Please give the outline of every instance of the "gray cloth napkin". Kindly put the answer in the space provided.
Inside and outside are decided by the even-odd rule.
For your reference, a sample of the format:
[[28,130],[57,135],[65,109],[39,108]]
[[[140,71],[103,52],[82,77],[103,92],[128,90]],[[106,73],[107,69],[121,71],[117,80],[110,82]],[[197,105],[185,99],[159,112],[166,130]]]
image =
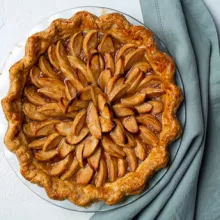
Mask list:
[[176,220],[189,220],[193,219],[204,220],[215,220],[220,219],[220,108],[220,61],[218,40],[215,25],[209,13],[202,0],[140,0],[145,24],[164,42],[175,62],[183,83],[184,97],[185,119],[182,140],[175,158],[161,180],[149,191],[137,200],[129,205],[110,211],[101,213],[97,213],[90,219],[121,220],[128,220],[133,218],[143,220],[161,219]]

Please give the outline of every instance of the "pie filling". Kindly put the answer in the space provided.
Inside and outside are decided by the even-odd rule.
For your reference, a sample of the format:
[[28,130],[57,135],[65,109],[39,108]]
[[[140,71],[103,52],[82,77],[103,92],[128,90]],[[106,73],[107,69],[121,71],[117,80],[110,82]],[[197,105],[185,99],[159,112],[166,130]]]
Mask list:
[[81,185],[93,184],[97,187],[101,187],[107,182],[112,182],[135,170],[145,160],[152,149],[157,145],[162,128],[161,119],[164,107],[164,96],[163,83],[159,75],[155,73],[147,59],[145,46],[123,43],[110,34],[103,33],[96,30],[78,32],[72,36],[51,45],[45,53],[39,57],[38,61],[31,69],[23,93],[22,102],[24,117],[23,131],[28,140],[28,146],[34,158],[34,164],[48,175],[53,176]]

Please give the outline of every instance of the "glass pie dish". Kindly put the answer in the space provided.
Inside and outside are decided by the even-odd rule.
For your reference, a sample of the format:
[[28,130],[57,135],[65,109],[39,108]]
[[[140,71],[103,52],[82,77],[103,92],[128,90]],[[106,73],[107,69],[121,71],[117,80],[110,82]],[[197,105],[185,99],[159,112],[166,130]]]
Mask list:
[[[128,204],[134,201],[139,198],[144,194],[153,189],[166,172],[167,168],[162,170],[152,179],[150,183],[150,187],[140,194],[133,196],[126,197],[122,202],[116,205],[110,206],[105,205],[104,203],[100,202],[95,203],[87,208],[83,208],[74,205],[67,200],[62,201],[58,201],[50,200],[47,195],[43,188],[41,188],[25,180],[21,175],[19,171],[19,165],[17,160],[15,156],[5,148],[5,155],[8,161],[12,168],[25,184],[25,185],[42,198],[54,204],[67,209],[78,211],[92,212],[97,211],[105,211],[120,207]],[[79,11],[85,10],[97,16],[100,16],[104,14],[108,14],[116,11],[110,9],[93,7],[82,7],[80,8],[70,9],[56,14],[45,20],[40,24],[31,30],[30,35],[34,33],[38,32],[47,28],[50,23],[57,18],[69,18],[74,14]],[[21,41],[12,52],[12,54],[7,60],[3,72],[4,77],[7,76],[7,73],[4,74],[14,61],[22,57],[24,49],[24,42],[26,41]],[[176,152],[177,152],[179,144],[178,143],[182,140],[180,139],[172,145],[172,149],[170,154],[171,156],[171,162],[174,160]],[[155,35],[154,38],[158,48],[162,51],[168,53],[168,52],[162,42]],[[133,18],[127,15],[120,13],[124,15],[129,22],[134,25],[143,25]],[[181,84],[180,75],[176,74],[177,78],[176,80],[178,85],[182,88],[183,92],[183,87]],[[183,119],[182,111],[180,117],[181,123]],[[5,83],[6,86],[10,83]]]

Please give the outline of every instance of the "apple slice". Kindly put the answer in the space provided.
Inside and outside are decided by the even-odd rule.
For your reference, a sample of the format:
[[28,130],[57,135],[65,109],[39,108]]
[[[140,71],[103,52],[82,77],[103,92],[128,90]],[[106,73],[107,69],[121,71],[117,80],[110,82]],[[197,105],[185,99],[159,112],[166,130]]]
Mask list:
[[83,50],[87,58],[89,58],[90,54],[90,52],[91,50],[96,48],[98,44],[98,38],[97,31],[95,30],[90,30],[85,36],[83,42]]
[[60,68],[63,74],[71,83],[75,87],[77,91],[81,91],[84,88],[82,82],[81,84],[79,77],[78,79],[77,71],[72,68],[69,64],[65,63],[61,63],[60,66]]
[[39,78],[41,73],[39,68],[35,66],[33,66],[30,71],[30,75],[29,73],[31,83],[37,87],[38,88],[42,87],[41,86],[38,81]]
[[81,83],[83,87],[87,87],[88,86],[88,82],[85,76],[82,71],[81,71],[78,69],[76,69],[77,78],[78,78]]
[[111,78],[112,76],[111,70],[110,69],[106,69],[104,70],[100,73],[99,80],[98,82],[101,89],[104,90],[105,88],[105,87]]
[[145,88],[150,87],[152,85],[157,85],[161,84],[160,77],[154,74],[152,74],[145,76],[145,77],[139,85],[137,89],[139,91],[140,91]]
[[111,131],[114,127],[114,122],[113,121],[100,116],[99,118],[101,126],[101,129],[103,133],[106,133]]
[[79,57],[73,55],[71,56],[67,56],[68,59],[70,64],[73,68],[77,69],[83,73],[87,81],[88,79],[88,75],[86,65]]
[[77,144],[81,141],[88,135],[89,131],[90,130],[86,127],[82,128],[78,135],[73,135],[71,132],[66,138],[67,143],[72,144]]
[[124,157],[125,155],[124,151],[115,143],[107,136],[103,136],[102,141],[102,142],[104,149],[110,153],[112,152],[116,152],[118,154],[122,156],[120,157]]
[[87,160],[90,166],[95,170],[97,170],[99,166],[100,161],[102,153],[102,151],[100,147],[91,155],[91,156],[87,158]]
[[138,105],[144,102],[146,97],[146,94],[144,93],[137,93],[131,96],[127,97],[121,99],[122,104],[129,105],[131,106]]
[[85,143],[81,143],[77,145],[76,148],[76,157],[80,166],[80,167],[84,167],[83,158],[83,150],[85,145],[83,144]]
[[60,175],[67,170],[71,162],[72,158],[69,154],[66,158],[58,162],[54,165],[51,167],[50,174],[52,176],[58,176]]
[[87,86],[89,87],[86,87],[80,91],[77,95],[77,97],[81,100],[85,101],[89,101],[92,100],[91,93],[91,86]]
[[118,159],[118,177],[122,177],[126,174],[127,168],[127,163],[125,159]]
[[98,146],[99,142],[100,141],[93,136],[90,136],[88,137],[83,141],[84,145],[83,154],[83,158],[87,158],[91,156],[94,153]]
[[38,92],[42,94],[43,95],[55,100],[59,100],[60,98],[65,97],[65,91],[61,90],[60,91],[55,88],[55,86],[53,87],[44,87],[40,89],[38,89]]
[[49,77],[58,79],[59,78],[57,74],[53,69],[49,62],[45,57],[46,56],[40,56],[39,61],[39,67],[42,72]]
[[61,158],[65,158],[69,153],[75,150],[75,146],[73,145],[71,145],[67,143],[65,138],[63,138],[60,142],[59,147],[58,145],[59,154]]
[[103,146],[103,147],[105,151],[105,152],[114,157],[118,158],[122,158],[125,156],[123,156],[120,154],[119,154],[115,151],[110,148],[110,145],[106,145],[108,144],[104,145]]
[[124,78],[119,75],[112,77],[112,79],[110,81],[112,80],[112,86],[111,84],[107,85],[106,90],[107,94],[110,95],[114,90],[118,90],[118,88],[119,88],[123,85],[124,81]]
[[53,88],[55,89],[64,91],[65,89],[65,88],[62,82],[58,79],[49,78],[41,77],[42,78],[38,78],[38,82],[41,87],[46,87]]
[[144,93],[147,97],[152,98],[153,98],[163,95],[165,93],[163,89],[157,88],[153,88],[147,87],[149,88],[145,88],[141,90],[141,93]]
[[36,131],[37,126],[39,126],[39,123],[35,122],[31,122],[29,123],[23,124],[23,130],[24,134],[28,136],[29,137],[35,137]]
[[124,80],[123,78],[119,78],[115,83],[115,84],[112,90],[108,96],[110,101],[113,101],[117,100],[123,96],[127,90],[127,89],[129,86],[129,85],[125,83],[124,85]]
[[136,51],[134,50],[138,47],[136,45],[132,44],[126,44],[120,48],[116,55],[116,60],[120,59],[120,58],[125,56],[127,54],[132,51]]
[[124,128],[120,121],[118,119],[114,119],[115,124],[115,128],[111,131],[110,135],[114,142],[117,144],[121,146],[121,145],[126,143],[127,141],[127,139]]
[[83,110],[79,112],[76,116],[73,122],[72,129],[72,134],[74,135],[78,135],[82,128],[84,127],[86,119],[86,110]]
[[118,104],[113,105],[113,109],[116,116],[120,117],[124,117],[128,116],[136,114],[135,113],[133,109],[133,108],[130,107],[120,103]]
[[56,147],[57,147],[60,142],[62,138],[62,136],[61,136],[57,133],[53,133],[49,135],[45,143],[44,144],[42,149],[44,150],[42,151],[47,151]]
[[68,179],[74,175],[78,170],[80,168],[79,165],[78,161],[75,157],[73,161],[71,164],[68,169],[67,169],[65,173],[62,174],[61,179],[64,180]]
[[59,40],[56,45],[55,49],[55,53],[58,61],[60,66],[61,64],[62,66],[62,63],[70,64],[69,63],[67,56],[67,53],[65,47],[64,47],[62,42],[60,41],[62,40]]
[[162,126],[159,120],[154,116],[150,114],[142,114],[138,116],[137,117],[137,121],[141,124],[145,125],[146,126],[155,132],[160,132],[162,130]]
[[48,78],[40,78],[39,77],[38,82],[41,88],[37,90],[39,92],[50,98],[57,100],[58,100],[62,97],[65,97],[65,88],[63,84],[60,80],[56,79]]
[[114,128],[114,124],[112,114],[110,107],[108,103],[106,103],[102,111],[101,112],[101,116],[99,118],[102,131],[103,132],[109,132]]
[[146,156],[147,156],[146,147],[142,141],[137,137],[136,136],[136,140],[135,138],[137,145],[136,143],[136,147],[134,148],[136,156],[141,160],[143,160],[141,161],[145,160]]
[[58,155],[58,151],[56,150],[52,150],[48,151],[44,152],[46,151],[39,151],[35,153],[35,158],[40,161],[47,161],[52,159]]
[[43,148],[43,146],[45,143],[46,142],[47,138],[43,138],[35,140],[28,144],[28,146],[30,149],[34,149],[39,150]]
[[30,103],[25,102],[24,104],[23,102],[23,111],[26,116],[30,119],[38,121],[43,121],[47,119],[47,117],[39,112],[37,112],[37,106]]
[[80,100],[90,101],[93,100],[92,94],[93,96],[92,91],[93,91],[95,96],[97,96],[102,93],[101,89],[99,87],[95,86],[87,86],[87,87],[81,90],[77,95]]
[[137,77],[127,90],[126,93],[127,94],[134,94],[136,91],[136,89],[140,83],[143,79],[144,75],[143,72],[139,72],[138,76]]
[[117,60],[115,66],[115,70],[114,75],[123,75],[124,73],[124,62],[122,58],[121,58]]
[[68,102],[67,111],[69,113],[74,111],[78,111],[86,109],[88,107],[89,101],[81,100],[77,100],[76,98],[74,99],[73,99]]
[[137,133],[139,129],[137,123],[136,118],[132,115],[133,116],[129,116],[124,118],[122,124],[123,122],[123,125],[125,128],[126,129],[130,132],[133,133]]
[[119,100],[122,96],[124,96],[127,91],[127,90],[129,87],[129,85],[125,83],[123,85],[117,86],[114,87],[112,92],[109,94],[109,99],[111,102]]
[[110,69],[113,74],[115,71],[115,67],[114,60],[111,54],[109,53],[111,52],[107,52],[107,54],[106,52],[104,56],[105,62],[105,67],[106,69]]
[[41,113],[46,114],[44,113],[48,110],[53,110],[53,111],[58,113],[62,113],[62,112],[59,105],[57,104],[59,103],[48,103],[38,108],[37,111]]
[[98,49],[101,53],[106,53],[111,52],[109,53],[114,53],[115,51],[114,45],[111,37],[107,34],[105,34],[102,39],[101,43],[99,44]]
[[106,180],[108,173],[106,163],[104,160],[105,159],[101,159],[98,171],[95,178],[95,183],[96,187],[100,187],[103,186]]
[[93,54],[90,58],[87,63],[87,72],[89,77],[88,82],[93,83],[95,85],[97,84],[100,73],[103,71],[104,67],[104,62],[102,57],[101,54],[94,53],[96,54]]
[[69,79],[72,84],[73,85],[74,85],[77,91],[81,91],[79,90],[83,89],[83,86],[79,80],[77,75],[73,68],[72,68],[68,59],[67,54],[63,45],[59,40],[58,43],[56,45],[55,51],[57,59],[59,63],[59,67],[65,77]]
[[41,113],[50,118],[51,117],[58,117],[58,118],[60,117],[75,118],[75,117],[78,112],[79,111],[75,111],[65,114],[64,114],[60,107],[61,106],[57,103],[50,103],[46,104],[38,108],[37,111]]
[[129,148],[133,148],[137,145],[136,144],[135,140],[132,134],[126,131],[125,130],[125,134],[126,142],[124,143],[121,142],[113,136],[112,136],[110,132],[110,134],[113,140],[118,146],[123,147]]
[[145,62],[146,61],[142,61],[137,63],[132,67],[135,68],[139,68],[142,72],[146,73],[150,71],[152,68],[149,63]]
[[102,135],[100,123],[98,113],[96,108],[93,102],[91,101],[89,104],[88,108],[87,109],[87,117],[86,119],[87,125],[91,134],[97,139],[101,139]]
[[68,100],[74,99],[76,96],[77,92],[73,85],[71,84],[69,80],[65,80],[64,84],[65,82],[65,93]]
[[30,122],[26,124],[23,125],[23,130],[26,135],[32,137],[40,137],[47,136],[54,132],[54,126],[55,124],[61,122],[58,120],[47,120],[49,121],[41,122]]
[[125,83],[130,84],[128,85],[132,85],[136,79],[137,79],[140,74],[141,71],[137,68],[133,68],[127,73]]
[[109,104],[106,94],[102,93],[101,92],[98,96],[97,102],[98,100],[98,106],[99,112],[102,112],[104,108],[107,103]]
[[80,168],[78,172],[77,171],[76,179],[76,183],[81,185],[85,185],[89,183],[91,180],[94,174],[94,170],[89,166],[88,166],[84,168]]
[[48,57],[50,62],[53,66],[54,68],[58,70],[60,69],[59,66],[59,62],[56,56],[55,50],[55,46],[53,43],[48,49]]
[[105,90],[107,94],[110,94],[117,80],[120,78],[123,80],[123,78],[121,78],[121,75],[115,75],[117,76],[113,76],[107,83]]
[[128,161],[128,164],[131,171],[135,171],[138,165],[138,163],[134,150],[129,148],[124,148],[124,152],[126,153]]
[[54,126],[55,124],[61,122],[58,120],[49,120],[44,122],[39,126],[38,126],[36,130],[36,134],[34,135],[39,136],[46,136],[52,133],[53,131],[54,133]]
[[42,106],[37,109],[38,112],[43,114],[48,117],[58,117],[63,116],[63,113],[58,103],[48,103]]
[[153,132],[145,126],[141,125],[142,126],[139,126],[140,133],[140,137],[143,141],[144,142],[147,144],[149,144],[151,146],[156,147],[158,143],[158,141],[159,141],[157,136],[156,136],[154,132]]
[[71,132],[73,123],[72,121],[65,121],[55,124],[55,131],[59,134],[63,136],[66,136]]
[[119,100],[122,96],[124,96],[129,86],[129,85],[125,83],[124,85],[123,85],[119,88],[110,94],[111,101],[115,101]]
[[92,87],[90,88],[91,92],[91,98],[96,108],[97,108],[98,103],[97,102],[97,95],[95,94],[94,87]]
[[107,153],[105,153],[106,163],[107,161],[108,173],[108,177],[111,182],[115,181],[118,175],[118,168],[117,159],[113,157],[112,157]]
[[[97,52],[97,53],[99,56],[99,64],[100,72],[104,70],[105,69],[105,65],[104,60],[101,54],[102,53]],[[100,76],[100,73],[99,74]]]
[[152,101],[148,101],[148,102],[153,108],[151,112],[154,114],[158,114],[162,112],[163,110],[163,103],[159,101],[153,100]]
[[81,52],[82,48],[83,40],[83,34],[82,32],[78,32],[76,33],[70,38],[69,47],[71,55],[75,56],[79,56]]
[[126,143],[119,143],[119,146],[129,148],[134,148],[136,146],[136,142],[132,134],[126,131],[125,133],[126,135],[126,139],[127,139]]
[[25,87],[24,92],[24,94],[31,103],[37,105],[42,105],[47,104],[47,103],[43,97],[38,93],[36,87],[32,86],[28,87]]
[[67,113],[68,103],[68,101],[63,97],[59,99],[58,104],[60,108],[63,113],[63,114]]
[[149,102],[147,103],[143,103],[139,105],[136,105],[135,108],[139,114],[146,113],[150,112],[152,110],[152,106]]
[[129,70],[134,64],[141,60],[144,56],[144,54],[146,50],[146,48],[137,48],[136,50],[132,51],[131,51],[125,56],[124,65],[125,71]]

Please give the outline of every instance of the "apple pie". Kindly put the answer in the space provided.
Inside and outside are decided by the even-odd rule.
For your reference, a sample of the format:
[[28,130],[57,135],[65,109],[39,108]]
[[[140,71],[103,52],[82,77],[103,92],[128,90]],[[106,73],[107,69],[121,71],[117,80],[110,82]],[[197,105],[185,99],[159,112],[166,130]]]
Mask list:
[[35,34],[28,38],[23,59],[13,65],[10,69],[10,88],[7,96],[1,101],[8,124],[8,128],[5,138],[5,143],[8,149],[15,153],[19,161],[21,174],[29,181],[44,188],[50,198],[58,200],[67,199],[80,206],[87,206],[100,200],[109,205],[119,203],[125,196],[141,193],[150,177],[158,170],[166,166],[168,161],[168,145],[181,135],[181,127],[176,117],[176,112],[182,99],[181,90],[175,85],[174,78],[175,67],[172,58],[158,50],[151,31],[142,26],[134,26],[127,21],[124,16],[118,13],[109,14],[98,17],[85,11],[77,13],[69,19],[57,19],[44,31]]

